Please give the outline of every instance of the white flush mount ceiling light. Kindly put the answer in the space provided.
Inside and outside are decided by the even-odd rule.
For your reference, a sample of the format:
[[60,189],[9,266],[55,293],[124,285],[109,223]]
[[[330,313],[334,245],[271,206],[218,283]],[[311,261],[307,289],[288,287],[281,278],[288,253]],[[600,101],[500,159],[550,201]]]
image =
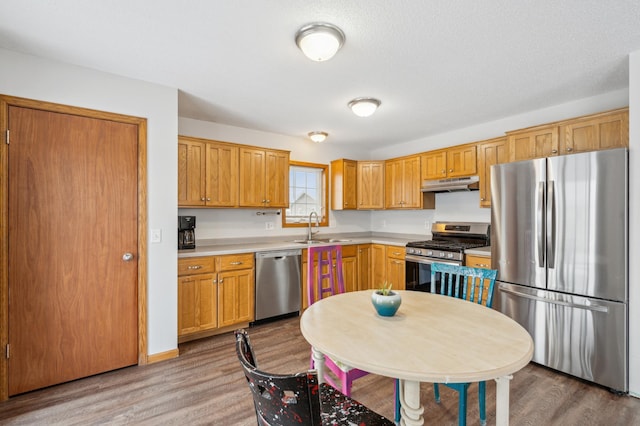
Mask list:
[[367,98],[363,97],[354,99],[348,103],[348,107],[352,110],[355,115],[362,117],[367,117],[373,114],[380,105],[381,101],[377,99],[373,98]]
[[321,131],[314,131],[309,133],[308,134],[309,138],[314,142],[319,143],[324,141],[328,135],[328,133]]
[[308,58],[314,61],[325,61],[332,58],[344,43],[345,39],[345,35],[339,28],[334,25],[327,23],[318,22],[306,25],[299,29],[295,37],[296,44]]

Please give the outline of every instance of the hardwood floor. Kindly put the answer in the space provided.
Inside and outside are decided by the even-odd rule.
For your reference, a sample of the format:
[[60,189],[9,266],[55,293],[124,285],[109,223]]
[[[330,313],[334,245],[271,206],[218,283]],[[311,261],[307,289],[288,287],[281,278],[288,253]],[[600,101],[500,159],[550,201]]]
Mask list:
[[[86,425],[90,424],[183,425],[255,425],[256,421],[250,393],[238,363],[232,333],[180,345],[180,358],[144,366],[127,368],[16,396],[0,404],[0,425]],[[511,383],[510,402],[511,425],[640,425],[640,399],[616,395],[605,389],[531,363],[515,375]],[[258,365],[263,370],[276,373],[291,373],[308,369],[310,349],[300,332],[297,317],[249,328],[249,332],[256,354]],[[353,397],[389,418],[393,417],[393,379],[369,375],[354,382]],[[457,394],[441,385],[441,405],[434,402],[432,384],[422,384],[426,425],[457,425]],[[468,425],[478,424],[477,385],[472,385],[469,392]],[[495,424],[495,382],[487,382],[487,410],[488,424]]]

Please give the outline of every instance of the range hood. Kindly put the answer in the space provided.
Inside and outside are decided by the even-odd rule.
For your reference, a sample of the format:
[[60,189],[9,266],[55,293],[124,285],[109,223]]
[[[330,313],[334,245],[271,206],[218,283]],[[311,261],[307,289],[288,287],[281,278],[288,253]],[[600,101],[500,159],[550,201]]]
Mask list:
[[436,192],[434,193],[449,192],[479,190],[479,176],[472,176],[470,177],[451,178],[436,180],[423,180],[421,190],[423,192]]

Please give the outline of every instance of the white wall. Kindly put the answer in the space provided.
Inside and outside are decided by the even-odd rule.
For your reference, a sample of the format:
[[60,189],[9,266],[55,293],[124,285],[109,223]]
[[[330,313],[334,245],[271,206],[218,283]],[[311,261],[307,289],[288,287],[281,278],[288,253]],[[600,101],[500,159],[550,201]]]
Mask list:
[[640,262],[640,224],[637,219],[640,215],[640,50],[631,54],[629,58],[629,71],[630,79],[629,90],[630,126],[629,181],[629,229],[629,275],[630,291],[629,296],[630,316],[629,320],[630,344],[629,364],[630,368],[630,393],[635,396],[640,397],[640,308]]
[[0,49],[0,62],[1,66],[0,93],[8,95],[147,118],[148,216],[149,229],[156,228],[163,230],[163,242],[158,244],[148,244],[148,354],[160,353],[177,348],[177,290],[176,286],[177,266],[177,216],[177,90],[139,81]]

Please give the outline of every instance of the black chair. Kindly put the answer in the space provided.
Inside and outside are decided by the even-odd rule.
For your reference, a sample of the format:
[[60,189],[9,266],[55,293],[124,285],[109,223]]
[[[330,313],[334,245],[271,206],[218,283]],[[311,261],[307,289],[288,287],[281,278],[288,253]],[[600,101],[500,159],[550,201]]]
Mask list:
[[330,386],[323,383],[319,385],[316,371],[312,370],[305,372],[289,375],[276,375],[263,372],[257,369],[254,353],[247,332],[241,329],[235,331],[237,355],[244,372],[253,396],[258,425],[278,426],[299,425],[343,425],[347,424],[368,425],[395,425],[391,421],[376,413]]

